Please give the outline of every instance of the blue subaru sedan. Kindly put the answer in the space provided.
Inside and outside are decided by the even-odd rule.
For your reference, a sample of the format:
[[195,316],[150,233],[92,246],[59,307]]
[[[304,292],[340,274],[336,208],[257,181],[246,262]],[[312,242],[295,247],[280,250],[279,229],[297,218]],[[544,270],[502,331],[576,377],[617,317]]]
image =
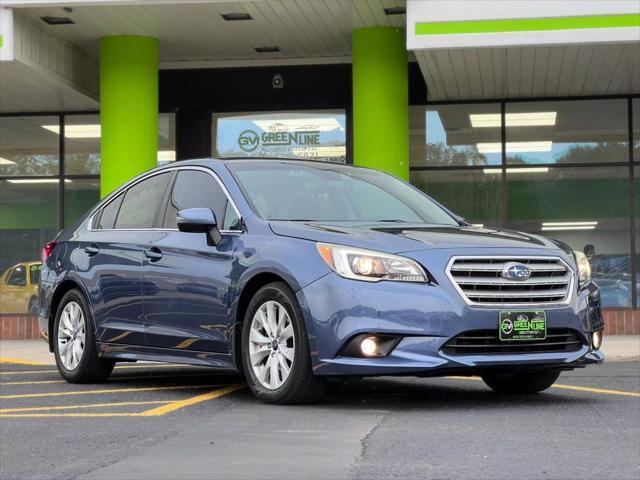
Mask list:
[[472,226],[404,181],[375,170],[309,161],[252,159],[190,161],[151,170],[116,190],[73,226],[66,229],[44,247],[39,296],[39,324],[63,378],[72,383],[106,380],[116,362],[141,360],[192,364],[243,373],[254,395],[267,403],[301,403],[320,399],[329,377],[478,375],[497,393],[535,393],[552,386],[562,371],[604,361],[600,346],[603,326],[598,289],[591,281],[588,259],[561,242],[525,233]]

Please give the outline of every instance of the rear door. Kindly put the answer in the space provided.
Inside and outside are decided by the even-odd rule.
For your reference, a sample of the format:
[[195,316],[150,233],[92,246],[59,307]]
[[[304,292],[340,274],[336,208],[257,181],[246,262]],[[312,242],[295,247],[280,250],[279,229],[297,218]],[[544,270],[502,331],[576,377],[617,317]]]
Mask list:
[[172,175],[170,171],[148,177],[133,185],[104,207],[95,221],[93,230],[79,247],[79,254],[85,257],[88,268],[85,274],[89,276],[87,282],[95,315],[97,341],[108,343],[145,345],[143,312],[141,302],[142,291],[147,284],[142,276],[142,267],[145,251],[154,235],[153,227],[159,215],[161,204]]
[[[239,215],[228,199],[219,182],[212,172],[195,169],[180,169],[177,173],[171,192],[168,197],[162,224],[163,231],[158,233],[158,238],[148,246],[158,257],[144,259],[144,280],[147,287],[143,289],[143,311],[147,323],[146,334],[148,345],[156,347],[213,352],[227,352],[229,348],[230,324],[227,316],[230,282],[234,250],[240,231]],[[176,215],[179,210],[198,207],[210,208],[216,216],[223,240],[216,246],[208,246],[205,233],[185,233],[177,230]]]

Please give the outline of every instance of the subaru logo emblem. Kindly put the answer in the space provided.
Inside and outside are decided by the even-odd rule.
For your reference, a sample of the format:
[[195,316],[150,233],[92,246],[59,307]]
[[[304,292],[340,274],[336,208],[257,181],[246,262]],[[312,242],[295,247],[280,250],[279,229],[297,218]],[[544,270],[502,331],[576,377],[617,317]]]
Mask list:
[[510,262],[505,264],[502,270],[501,274],[503,278],[511,280],[525,280],[529,278],[531,274],[531,272],[529,268],[523,264],[516,262]]

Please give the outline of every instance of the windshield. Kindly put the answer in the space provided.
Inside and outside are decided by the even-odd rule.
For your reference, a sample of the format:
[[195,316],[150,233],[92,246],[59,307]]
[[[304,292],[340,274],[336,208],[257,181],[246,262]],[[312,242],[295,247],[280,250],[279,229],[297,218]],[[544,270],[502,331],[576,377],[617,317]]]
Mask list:
[[232,162],[228,164],[248,199],[261,217],[268,220],[311,221],[401,222],[458,225],[456,220],[438,205],[427,197],[403,182],[389,175],[372,170],[318,163],[286,162],[281,163],[253,161],[249,162]]

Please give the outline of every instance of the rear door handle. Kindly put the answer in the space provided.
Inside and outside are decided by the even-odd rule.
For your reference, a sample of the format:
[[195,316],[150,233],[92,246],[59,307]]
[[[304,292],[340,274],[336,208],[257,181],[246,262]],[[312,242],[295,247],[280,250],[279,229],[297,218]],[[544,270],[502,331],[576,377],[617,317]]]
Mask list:
[[162,252],[159,249],[155,247],[151,247],[150,249],[144,251],[144,254],[146,258],[153,262],[153,261],[157,261],[161,259],[163,255],[162,256]]
[[99,248],[94,244],[91,245],[84,248],[85,252],[90,256],[93,256],[99,253]]

